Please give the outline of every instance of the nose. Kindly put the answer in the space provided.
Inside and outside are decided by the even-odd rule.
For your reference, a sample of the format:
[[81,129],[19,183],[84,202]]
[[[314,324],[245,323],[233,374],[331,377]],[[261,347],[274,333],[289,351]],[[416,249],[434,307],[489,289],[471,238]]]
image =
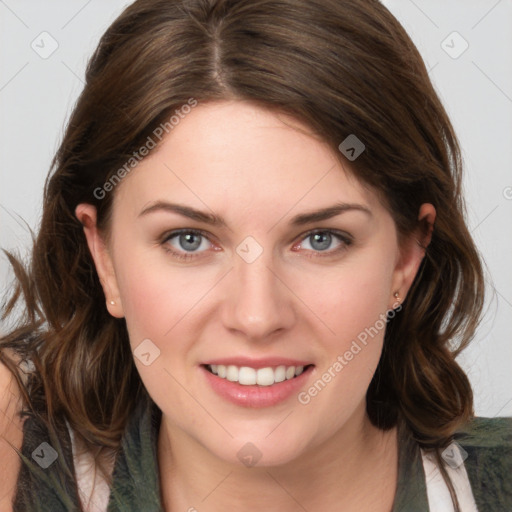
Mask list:
[[284,332],[292,326],[296,318],[293,300],[293,294],[284,283],[284,279],[272,267],[272,262],[264,253],[255,261],[248,263],[235,255],[234,269],[230,273],[227,294],[222,310],[222,318],[224,326],[229,330],[243,334],[248,339],[254,341],[260,341],[270,340],[271,336],[278,332]]

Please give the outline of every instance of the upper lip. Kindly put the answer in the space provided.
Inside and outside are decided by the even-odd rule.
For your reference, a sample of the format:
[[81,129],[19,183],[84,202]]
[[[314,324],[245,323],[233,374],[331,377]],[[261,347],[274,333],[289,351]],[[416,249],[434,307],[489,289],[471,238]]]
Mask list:
[[233,365],[239,367],[250,367],[256,369],[268,367],[287,366],[287,367],[294,366],[307,366],[312,364],[311,362],[288,358],[278,357],[269,357],[258,359],[243,357],[232,357],[230,358],[221,358],[209,360],[203,363],[205,365],[222,365],[226,366]]

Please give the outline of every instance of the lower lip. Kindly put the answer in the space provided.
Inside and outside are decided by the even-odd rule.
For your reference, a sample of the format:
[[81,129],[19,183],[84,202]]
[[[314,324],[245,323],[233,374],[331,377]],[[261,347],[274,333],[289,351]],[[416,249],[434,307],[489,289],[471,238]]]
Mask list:
[[239,406],[255,408],[260,408],[273,406],[285,401],[298,392],[305,383],[310,374],[313,370],[315,366],[311,365],[300,375],[292,379],[268,386],[251,385],[247,386],[221,378],[213,374],[203,366],[200,367],[206,379],[214,391],[219,395],[229,401]]

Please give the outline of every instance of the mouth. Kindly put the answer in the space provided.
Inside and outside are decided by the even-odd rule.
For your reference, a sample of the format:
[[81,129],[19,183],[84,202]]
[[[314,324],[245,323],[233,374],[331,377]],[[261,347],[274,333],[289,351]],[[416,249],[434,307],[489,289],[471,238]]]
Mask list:
[[259,368],[255,368],[248,366],[227,365],[217,364],[204,364],[203,367],[210,373],[221,379],[244,386],[258,386],[267,387],[271,386],[295,379],[314,366],[313,364],[301,365],[284,365],[270,366]]
[[293,360],[273,360],[261,361],[239,359],[228,364],[218,364],[226,361],[213,361],[199,366],[207,386],[223,399],[236,405],[247,408],[263,408],[275,406],[289,402],[312,379],[315,371],[315,365]]

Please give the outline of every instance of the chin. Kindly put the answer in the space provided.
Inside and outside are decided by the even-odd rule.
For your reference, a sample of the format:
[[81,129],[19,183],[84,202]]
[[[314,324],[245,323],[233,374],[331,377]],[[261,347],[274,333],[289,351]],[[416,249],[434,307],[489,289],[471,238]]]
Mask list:
[[282,432],[278,434],[274,433],[268,434],[269,430],[265,430],[265,433],[260,436],[248,436],[247,434],[213,446],[206,446],[214,456],[230,464],[250,468],[273,467],[282,466],[291,463],[305,452],[304,435],[300,435],[300,432],[286,433]]

